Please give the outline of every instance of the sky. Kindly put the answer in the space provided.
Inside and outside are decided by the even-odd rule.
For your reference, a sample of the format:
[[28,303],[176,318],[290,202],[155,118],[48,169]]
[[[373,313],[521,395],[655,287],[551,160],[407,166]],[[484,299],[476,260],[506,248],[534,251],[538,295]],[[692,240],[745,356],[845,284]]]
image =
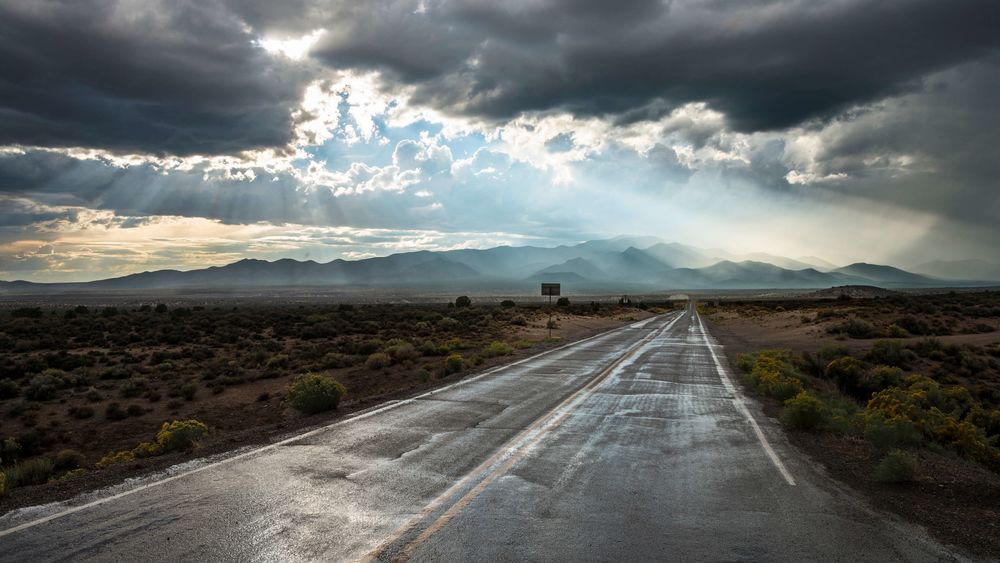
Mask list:
[[447,0],[360,1],[304,0],[0,0],[0,280],[81,281],[165,268],[190,269],[229,263],[243,258],[354,259],[420,249],[483,248],[505,244],[554,246],[619,235],[649,235],[701,247],[821,258],[835,263],[878,262],[906,267],[937,259],[1000,259],[1000,4],[994,0]]

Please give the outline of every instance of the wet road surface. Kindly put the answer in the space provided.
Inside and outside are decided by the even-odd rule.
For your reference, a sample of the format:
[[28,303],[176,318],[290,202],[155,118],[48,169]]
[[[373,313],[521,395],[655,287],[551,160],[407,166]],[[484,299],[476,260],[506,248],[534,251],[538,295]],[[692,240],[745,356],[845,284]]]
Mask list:
[[840,561],[937,561],[955,558],[915,528],[873,512],[786,445],[779,432],[732,384],[723,353],[691,307],[523,360],[412,399],[397,402],[292,439],[93,501],[9,515],[0,520],[0,561],[59,560],[125,560],[129,561],[246,560],[617,561],[662,560]]

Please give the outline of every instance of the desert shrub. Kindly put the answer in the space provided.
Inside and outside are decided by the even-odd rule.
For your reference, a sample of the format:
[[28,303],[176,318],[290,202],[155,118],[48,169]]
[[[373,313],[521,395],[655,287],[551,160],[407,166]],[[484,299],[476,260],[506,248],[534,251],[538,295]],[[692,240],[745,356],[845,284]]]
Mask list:
[[169,452],[190,449],[209,433],[208,425],[194,419],[187,420],[176,420],[164,423],[156,437],[156,442],[161,452]]
[[510,300],[504,300],[500,302],[501,307],[507,308],[511,308],[516,307],[516,303],[514,301]]
[[867,339],[879,336],[878,332],[873,325],[865,321],[858,319],[850,319],[827,329],[828,332],[834,334],[843,334],[855,339]]
[[448,374],[460,372],[463,368],[463,359],[461,355],[457,354],[451,354],[446,358],[445,363],[445,369]]
[[1000,470],[1000,451],[993,447],[984,429],[978,427],[969,420],[963,418],[975,406],[967,390],[960,387],[941,387],[938,383],[923,376],[913,375],[906,378],[901,386],[888,388],[874,394],[864,413],[869,425],[874,417],[881,417],[887,422],[899,423],[908,422],[927,440],[952,450],[964,457],[981,463],[996,470]]
[[34,307],[35,308],[28,307],[23,308],[16,308],[11,311],[11,316],[14,318],[43,318],[43,312],[40,308]]
[[72,417],[79,420],[86,419],[93,417],[95,413],[94,409],[89,406],[83,405],[81,406],[73,406],[68,409],[68,414]]
[[451,317],[444,317],[437,321],[436,325],[439,329],[444,330],[453,330],[459,327],[460,324],[459,321]]
[[426,383],[431,379],[431,372],[424,368],[419,370],[417,375],[421,382]]
[[552,330],[558,329],[560,327],[559,326],[558,322],[553,319],[549,319],[546,324],[546,328]]
[[148,379],[141,376],[134,376],[123,383],[120,388],[120,393],[122,397],[128,398],[132,398],[140,396],[144,394],[148,387]]
[[127,407],[126,411],[129,416],[137,417],[145,414],[145,409],[141,406],[136,404],[132,404]]
[[794,397],[784,402],[785,408],[782,414],[782,420],[790,426],[797,429],[808,430],[816,427],[822,422],[825,415],[825,406],[822,401],[802,390]]
[[470,298],[467,296],[459,296],[455,301],[455,307],[469,307],[472,303]]
[[35,485],[45,484],[53,477],[55,470],[53,461],[45,457],[37,457],[14,465],[4,469],[7,488],[12,488]]
[[15,398],[20,394],[20,387],[16,382],[4,379],[6,380],[0,380],[0,400]]
[[117,402],[113,402],[108,404],[105,410],[105,419],[113,421],[125,420],[129,416],[126,410]]
[[183,396],[185,400],[190,401],[194,400],[196,396],[197,392],[197,386],[194,382],[190,382],[181,386],[180,389],[181,396]]
[[268,370],[278,370],[287,369],[290,364],[290,357],[284,354],[276,354],[268,359],[264,366]]
[[330,352],[323,356],[321,363],[324,368],[329,369],[348,367],[354,364],[353,358],[350,355],[338,352]]
[[910,336],[910,333],[905,329],[895,324],[890,324],[886,329],[885,333],[887,337],[892,338],[906,338]]
[[43,401],[56,398],[63,383],[62,378],[56,374],[63,373],[58,370],[47,369],[42,373],[31,378],[23,390],[25,398],[35,401]]
[[113,464],[124,463],[134,460],[134,454],[128,450],[121,450],[123,451],[110,452],[101,457],[102,458],[95,463],[95,468],[102,469]]
[[896,449],[887,453],[880,462],[877,467],[875,477],[877,481],[885,483],[905,483],[915,481],[918,471],[918,466],[916,460],[911,456],[902,450]]
[[60,471],[68,471],[80,468],[86,463],[86,459],[85,455],[78,451],[71,449],[63,449],[54,457],[54,469]]
[[562,307],[567,307],[570,305],[570,301],[568,297],[559,297],[557,301],[556,305]]
[[417,351],[413,345],[407,342],[404,342],[388,347],[385,351],[391,358],[394,363],[402,363],[417,360],[421,354]]
[[420,350],[424,356],[444,356],[448,355],[450,351],[448,347],[430,340],[427,340],[420,344]]
[[7,486],[6,479],[6,475],[4,472],[0,472],[0,498],[6,493]]
[[795,372],[790,352],[778,350],[764,350],[746,356],[740,360],[740,368],[747,372],[747,379],[757,391],[779,400],[784,401],[796,396],[803,390],[801,381]]
[[98,390],[94,388],[90,388],[84,396],[88,401],[93,402],[100,402],[104,398]]
[[895,448],[915,446],[922,444],[921,432],[911,420],[902,416],[887,417],[880,414],[865,413],[864,422],[863,437],[877,448],[884,451]]
[[392,361],[388,354],[381,352],[375,352],[368,356],[365,362],[365,368],[372,370],[381,370],[391,365]]
[[857,359],[849,356],[834,360],[828,364],[825,370],[825,376],[836,383],[843,392],[854,395],[858,395],[859,383],[864,373],[864,367]]
[[898,367],[904,369],[916,358],[912,351],[907,350],[901,341],[897,340],[883,339],[879,339],[873,345],[866,355],[866,359],[872,363]]
[[346,388],[334,379],[318,374],[309,373],[296,377],[286,388],[288,400],[292,407],[306,414],[312,414],[337,408],[340,400],[346,393]]
[[527,326],[527,319],[522,315],[517,315],[510,320],[511,324],[518,326]]
[[493,341],[482,350],[482,356],[487,358],[510,355],[514,351],[511,345],[501,341]]
[[890,387],[899,385],[904,378],[903,370],[899,368],[886,365],[879,365],[874,368],[862,374],[858,387],[868,393],[872,393]]
[[929,324],[922,319],[908,315],[895,320],[892,324],[897,326],[904,330],[910,334],[920,336],[933,334],[932,330]]

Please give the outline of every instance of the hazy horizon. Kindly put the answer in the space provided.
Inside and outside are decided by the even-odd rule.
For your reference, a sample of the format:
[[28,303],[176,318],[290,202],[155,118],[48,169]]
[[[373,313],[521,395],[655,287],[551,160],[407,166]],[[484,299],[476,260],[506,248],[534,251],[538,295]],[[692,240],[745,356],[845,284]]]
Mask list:
[[159,269],[188,270],[228,264],[244,258],[314,260],[356,259],[416,250],[569,245],[628,233],[741,254],[761,252],[793,258],[815,256],[838,265],[865,262],[908,268],[931,261],[972,259],[1000,264],[999,144],[1000,4],[973,0],[872,3],[844,0],[816,4],[779,0],[742,4],[710,0],[636,1],[612,5],[554,0],[501,3],[414,1],[350,3],[298,0],[293,5],[213,0],[204,3],[0,0],[0,263],[0,279],[52,282],[94,280]]

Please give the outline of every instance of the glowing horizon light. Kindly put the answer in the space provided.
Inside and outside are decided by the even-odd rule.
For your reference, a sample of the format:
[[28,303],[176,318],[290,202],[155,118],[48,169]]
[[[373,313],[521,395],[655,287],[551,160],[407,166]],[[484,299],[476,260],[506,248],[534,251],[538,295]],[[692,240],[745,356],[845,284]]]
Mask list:
[[261,38],[257,42],[264,50],[272,54],[277,54],[296,61],[304,59],[308,54],[311,49],[326,32],[326,29],[320,28],[313,31],[306,35],[296,38],[279,39],[275,38]]

